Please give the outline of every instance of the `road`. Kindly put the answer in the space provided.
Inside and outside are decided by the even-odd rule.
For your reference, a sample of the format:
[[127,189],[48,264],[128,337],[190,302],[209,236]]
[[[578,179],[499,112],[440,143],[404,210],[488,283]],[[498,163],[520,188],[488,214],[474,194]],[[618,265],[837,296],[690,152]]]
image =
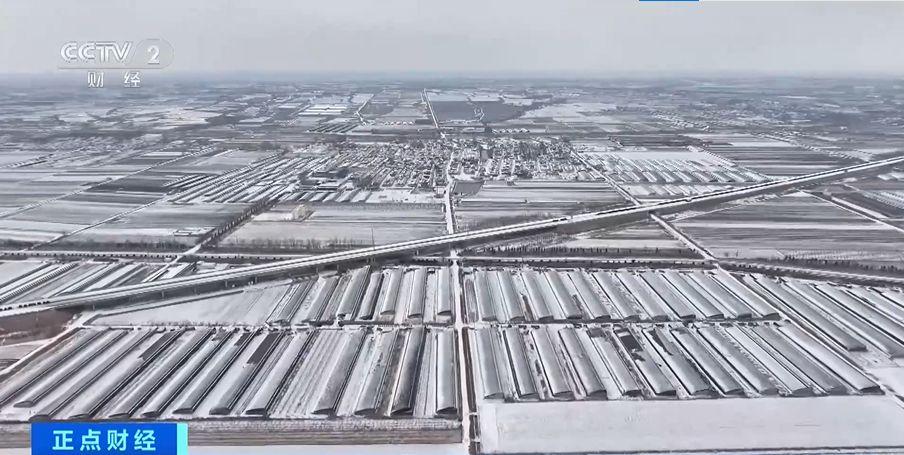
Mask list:
[[[651,213],[649,217],[668,233],[706,260],[711,262],[716,259],[707,251],[692,241],[657,214]],[[624,198],[637,206],[641,205],[641,202],[629,192],[623,188],[608,175],[598,171],[580,154],[576,154],[579,159],[589,168],[601,175],[605,181],[617,191]]]
[[309,257],[241,267],[209,273],[136,284],[55,297],[33,302],[27,302],[4,308],[0,312],[14,312],[45,308],[65,308],[101,304],[147,296],[190,291],[202,287],[244,283],[264,279],[269,279],[351,263],[391,257],[397,257],[485,243],[490,241],[551,232],[574,233],[621,224],[643,218],[650,214],[668,214],[786,190],[831,181],[904,163],[903,156],[848,167],[754,185],[743,188],[723,191],[664,202],[510,225],[359,249],[338,252]]
[[426,88],[423,88],[423,98],[426,104],[431,117],[433,123],[441,138],[445,138],[445,135],[439,125],[434,112],[428,96]]
[[[455,312],[454,329],[457,334],[457,352],[459,368],[458,372],[460,396],[460,406],[462,418],[462,429],[463,441],[467,447],[472,444],[470,428],[473,424],[471,420],[476,420],[476,409],[471,409],[472,395],[473,390],[469,385],[468,377],[471,377],[467,348],[464,343],[466,322],[464,317],[466,311],[461,284],[459,250],[453,246],[449,253],[451,260],[450,273],[452,277],[452,291],[453,305],[458,304],[458,308]],[[455,223],[453,193],[454,183],[451,172],[452,158],[450,154],[445,170],[446,185],[444,197],[444,211],[447,233],[449,235],[455,234]]]

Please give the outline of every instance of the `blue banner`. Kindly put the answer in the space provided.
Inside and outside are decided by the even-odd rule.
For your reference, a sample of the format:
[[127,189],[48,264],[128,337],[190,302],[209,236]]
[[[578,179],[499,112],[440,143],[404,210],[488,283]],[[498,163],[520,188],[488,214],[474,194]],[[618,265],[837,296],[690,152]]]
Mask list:
[[188,428],[186,423],[147,422],[43,422],[31,424],[31,455],[85,454],[100,455],[187,455],[188,441]]

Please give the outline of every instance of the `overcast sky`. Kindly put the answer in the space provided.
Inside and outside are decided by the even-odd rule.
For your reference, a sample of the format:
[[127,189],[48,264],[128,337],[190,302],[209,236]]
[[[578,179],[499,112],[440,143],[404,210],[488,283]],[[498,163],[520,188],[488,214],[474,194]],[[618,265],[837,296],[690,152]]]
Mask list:
[[208,72],[251,71],[384,73],[403,72],[474,74],[532,73],[601,76],[737,73],[904,75],[904,2],[718,2],[700,3],[621,0],[181,0],[0,0],[0,72],[52,73],[60,62],[59,47],[68,40],[133,40],[161,37],[174,45],[176,56],[170,72]]

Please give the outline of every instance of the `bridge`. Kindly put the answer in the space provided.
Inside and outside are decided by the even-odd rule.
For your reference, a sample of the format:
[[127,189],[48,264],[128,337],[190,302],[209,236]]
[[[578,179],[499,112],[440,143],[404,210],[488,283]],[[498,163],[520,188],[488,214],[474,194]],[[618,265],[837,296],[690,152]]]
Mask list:
[[618,225],[645,218],[650,214],[669,214],[691,209],[698,209],[733,201],[827,182],[881,170],[904,162],[904,155],[852,166],[752,185],[742,188],[721,191],[663,202],[515,224],[352,250],[246,266],[226,270],[51,297],[46,299],[9,305],[0,309],[0,314],[11,314],[49,309],[94,307],[155,296],[163,296],[265,280],[282,278],[303,272],[310,272],[325,268],[382,259],[407,256],[483,244],[488,242],[544,233],[556,233],[569,234]]

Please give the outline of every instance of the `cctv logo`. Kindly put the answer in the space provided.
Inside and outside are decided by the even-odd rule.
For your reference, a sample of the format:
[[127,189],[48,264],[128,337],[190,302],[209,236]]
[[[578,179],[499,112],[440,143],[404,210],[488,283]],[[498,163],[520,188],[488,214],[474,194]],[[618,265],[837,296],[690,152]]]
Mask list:
[[59,69],[163,69],[172,63],[175,54],[172,45],[163,39],[145,39],[137,42],[133,41],[70,41],[63,43],[58,53],[62,60],[58,66]]
[[77,62],[91,65],[98,64],[106,64],[111,63],[123,65],[127,62],[132,48],[132,41],[126,41],[121,43],[110,41],[87,41],[81,44],[75,41],[70,41],[63,44],[60,51],[60,54],[64,61],[70,64]]

